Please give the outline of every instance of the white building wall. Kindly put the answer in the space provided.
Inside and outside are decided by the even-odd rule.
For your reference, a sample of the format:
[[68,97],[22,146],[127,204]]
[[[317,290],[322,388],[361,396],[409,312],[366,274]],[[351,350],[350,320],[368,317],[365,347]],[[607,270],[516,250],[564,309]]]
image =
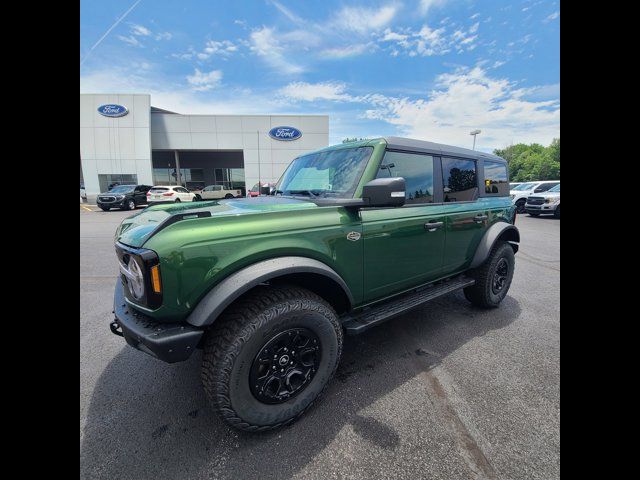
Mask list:
[[[150,129],[150,94],[80,94],[80,152],[84,183],[88,195],[96,195],[100,190],[98,179],[98,174],[136,174],[139,183],[152,184]],[[98,113],[98,107],[105,104],[119,104],[128,108],[129,113],[123,117],[109,118]]]
[[[153,149],[202,150],[242,150],[244,155],[245,181],[248,189],[260,180],[264,182],[276,182],[288,165],[297,156],[329,145],[329,116],[236,115],[184,115],[153,113],[151,117],[151,143]],[[295,127],[302,132],[302,137],[293,141],[277,141],[268,136],[268,131],[277,126]]]

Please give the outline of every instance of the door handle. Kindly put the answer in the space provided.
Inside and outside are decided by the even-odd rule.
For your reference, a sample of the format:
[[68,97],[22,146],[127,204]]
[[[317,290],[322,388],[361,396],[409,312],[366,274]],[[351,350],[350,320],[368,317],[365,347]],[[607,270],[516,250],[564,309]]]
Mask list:
[[481,223],[489,218],[487,217],[489,216],[485,215],[479,214],[474,217],[474,221],[477,223]]
[[432,232],[436,230],[444,225],[444,222],[440,221],[431,221],[426,223],[425,222],[424,226],[427,231]]

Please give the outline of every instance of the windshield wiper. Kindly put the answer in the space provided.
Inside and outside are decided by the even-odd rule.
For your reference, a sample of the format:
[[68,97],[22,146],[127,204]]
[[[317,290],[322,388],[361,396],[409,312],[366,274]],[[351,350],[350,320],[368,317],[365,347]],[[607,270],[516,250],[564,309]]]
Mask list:
[[311,197],[317,197],[318,195],[312,190],[288,190],[288,193],[292,195],[305,195]]

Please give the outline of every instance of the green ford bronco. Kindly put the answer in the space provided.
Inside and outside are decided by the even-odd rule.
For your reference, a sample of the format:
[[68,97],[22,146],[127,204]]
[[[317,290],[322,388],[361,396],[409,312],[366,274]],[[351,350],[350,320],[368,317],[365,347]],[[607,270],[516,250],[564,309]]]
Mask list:
[[208,399],[225,421],[241,430],[260,431],[283,426],[300,417],[325,389],[339,362],[344,334],[356,334],[442,295],[461,289],[472,304],[487,308],[499,306],[510,286],[519,239],[510,194],[506,160],[494,155],[423,141],[390,137],[331,146],[296,158],[282,175],[271,196],[152,206],[124,220],[117,230],[115,247],[121,274],[116,284],[111,332],[124,337],[129,345],[170,364],[187,359],[197,348],[203,349],[201,376]]

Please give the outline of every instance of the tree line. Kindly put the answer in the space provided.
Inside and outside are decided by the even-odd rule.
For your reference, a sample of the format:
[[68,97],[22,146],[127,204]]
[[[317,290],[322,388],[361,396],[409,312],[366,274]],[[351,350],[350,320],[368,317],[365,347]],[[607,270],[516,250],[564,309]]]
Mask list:
[[560,180],[560,138],[555,138],[548,147],[535,143],[528,145],[521,143],[509,146],[503,149],[495,149],[494,154],[507,160],[509,167],[509,179],[513,182],[523,182],[537,180]]

